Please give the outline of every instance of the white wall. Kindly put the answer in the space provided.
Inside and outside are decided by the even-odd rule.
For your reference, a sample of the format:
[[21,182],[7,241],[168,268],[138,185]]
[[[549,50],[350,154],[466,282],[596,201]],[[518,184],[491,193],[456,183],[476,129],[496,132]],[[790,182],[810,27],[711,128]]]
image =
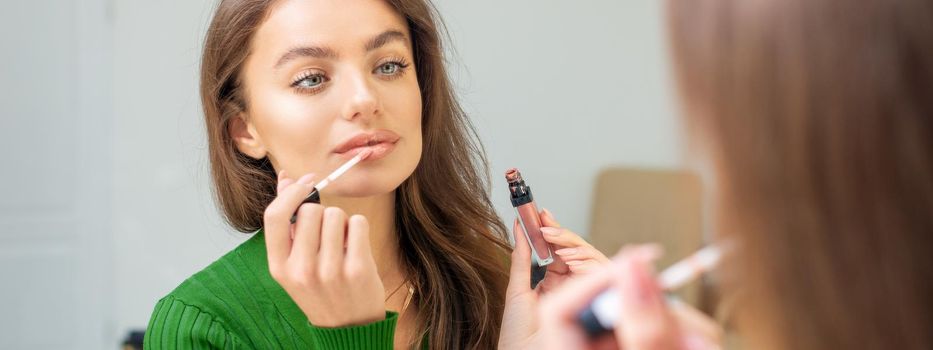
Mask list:
[[116,266],[114,312],[116,332],[121,337],[129,328],[144,328],[156,301],[189,276],[234,247],[244,237],[225,226],[220,219],[211,197],[205,138],[198,92],[198,71],[201,42],[213,9],[213,1],[170,0],[166,1],[116,0],[114,8],[114,111],[113,230]]
[[616,165],[655,167],[678,167],[681,163],[678,129],[667,72],[667,61],[660,1],[652,0],[611,1],[607,0],[557,1],[516,0],[510,1],[474,0],[470,1],[441,1],[437,2],[454,40],[453,68],[464,104],[474,120],[489,155],[493,180],[493,198],[501,216],[509,223],[515,217],[508,200],[503,175],[507,167],[519,167],[532,189],[539,206],[550,209],[562,224],[585,235],[593,183],[600,168]]
[[[675,167],[680,164],[677,127],[671,104],[658,0],[606,1],[442,0],[437,2],[453,38],[452,72],[463,104],[472,116],[491,160],[495,204],[506,221],[512,217],[501,175],[506,168],[517,165],[527,177],[541,205],[552,210],[565,225],[583,233],[587,229],[592,180],[600,168],[612,165]],[[156,299],[240,242],[243,237],[223,225],[211,199],[204,136],[197,89],[200,44],[215,1],[171,0],[167,1],[111,0],[107,21],[111,21],[112,65],[103,77],[113,96],[102,100],[112,117],[105,134],[111,167],[100,177],[112,182],[100,195],[108,197],[107,212],[98,215],[109,223],[109,231],[100,234],[114,267],[101,269],[101,275],[113,275],[112,285],[102,286],[113,296],[101,316],[114,343],[130,328],[144,328]],[[3,170],[1,182],[22,181],[22,174]]]
[[112,296],[109,206],[111,150],[109,65],[112,57],[107,36],[111,29],[105,0],[59,0],[55,1],[18,1],[5,3],[0,14],[0,149],[4,151],[0,169],[0,349],[98,349],[108,343],[109,319],[105,314]]

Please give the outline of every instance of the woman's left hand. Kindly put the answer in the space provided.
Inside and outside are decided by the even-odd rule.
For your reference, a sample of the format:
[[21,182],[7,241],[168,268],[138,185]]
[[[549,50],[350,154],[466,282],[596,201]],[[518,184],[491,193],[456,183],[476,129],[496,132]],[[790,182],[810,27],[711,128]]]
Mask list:
[[[542,226],[541,230],[544,238],[549,244],[555,257],[555,261],[548,265],[547,275],[538,288],[539,293],[546,293],[563,284],[568,278],[592,271],[611,260],[573,231],[562,227],[553,216],[551,212],[546,209],[541,212]],[[524,239],[524,230],[518,225],[518,231]],[[530,248],[527,255],[530,261]]]
[[536,289],[531,289],[531,250],[521,226],[516,219],[513,225],[513,234],[515,245],[513,250],[509,284],[506,295],[506,302],[499,342],[499,349],[523,349],[534,343],[538,333],[538,301],[541,296],[563,284],[570,278],[595,270],[599,266],[610,262],[607,257],[574,232],[561,227],[549,211],[545,210],[540,213],[543,237],[550,245],[555,261],[547,266],[547,273],[545,278]]

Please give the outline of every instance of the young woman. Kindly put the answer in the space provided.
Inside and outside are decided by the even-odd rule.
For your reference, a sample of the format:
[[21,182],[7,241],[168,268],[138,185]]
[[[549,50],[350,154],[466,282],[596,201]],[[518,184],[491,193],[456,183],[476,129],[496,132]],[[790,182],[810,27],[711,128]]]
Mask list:
[[[492,349],[497,343],[505,299],[509,254],[505,228],[491,206],[484,177],[485,160],[468,121],[454,97],[446,75],[434,9],[425,0],[225,0],[220,2],[206,37],[201,70],[201,90],[216,197],[227,220],[237,231],[258,233],[236,249],[184,282],[156,305],[146,336],[146,348],[363,349],[424,347],[434,349]],[[321,193],[321,204],[300,204],[316,182],[361,151],[372,154]],[[597,254],[565,259],[581,261],[605,258]]]
[[[669,0],[669,10],[674,59],[687,122],[696,148],[713,166],[717,204],[716,230],[735,247],[721,266],[720,275],[725,278],[724,293],[736,296],[735,321],[745,345],[752,349],[931,349],[933,343],[933,216],[933,3],[925,0],[717,0],[713,1]],[[618,328],[616,348],[639,350],[683,348],[685,332],[671,318],[650,269],[651,249],[630,249],[621,255],[618,267],[595,273],[557,292],[542,303],[542,312],[552,316],[544,327],[552,349],[579,349],[591,347],[572,320],[593,295],[612,283],[620,290],[622,327]]]

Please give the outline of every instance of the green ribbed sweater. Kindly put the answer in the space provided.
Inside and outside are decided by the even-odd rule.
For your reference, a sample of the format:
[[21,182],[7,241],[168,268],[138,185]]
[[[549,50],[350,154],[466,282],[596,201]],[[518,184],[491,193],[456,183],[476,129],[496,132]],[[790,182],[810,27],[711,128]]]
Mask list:
[[269,273],[264,235],[260,232],[183,283],[156,304],[145,335],[145,350],[168,349],[388,349],[392,349],[398,313],[387,311],[386,319],[366,325],[331,329],[315,327],[309,323],[305,315]]

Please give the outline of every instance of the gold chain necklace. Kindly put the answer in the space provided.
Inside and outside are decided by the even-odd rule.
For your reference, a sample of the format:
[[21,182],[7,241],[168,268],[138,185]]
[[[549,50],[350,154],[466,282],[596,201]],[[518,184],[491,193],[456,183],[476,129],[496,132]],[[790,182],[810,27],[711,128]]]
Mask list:
[[406,280],[403,280],[402,283],[400,283],[398,287],[397,287],[385,298],[385,302],[386,302],[400,290],[402,286],[403,286],[408,282],[407,278]]
[[[414,291],[414,287],[410,285],[408,287],[408,292],[402,307],[399,311],[399,318],[400,320],[404,313],[407,309],[413,297]],[[393,296],[404,286],[408,284],[409,280],[407,278],[387,296],[384,302],[388,302],[389,299]]]

